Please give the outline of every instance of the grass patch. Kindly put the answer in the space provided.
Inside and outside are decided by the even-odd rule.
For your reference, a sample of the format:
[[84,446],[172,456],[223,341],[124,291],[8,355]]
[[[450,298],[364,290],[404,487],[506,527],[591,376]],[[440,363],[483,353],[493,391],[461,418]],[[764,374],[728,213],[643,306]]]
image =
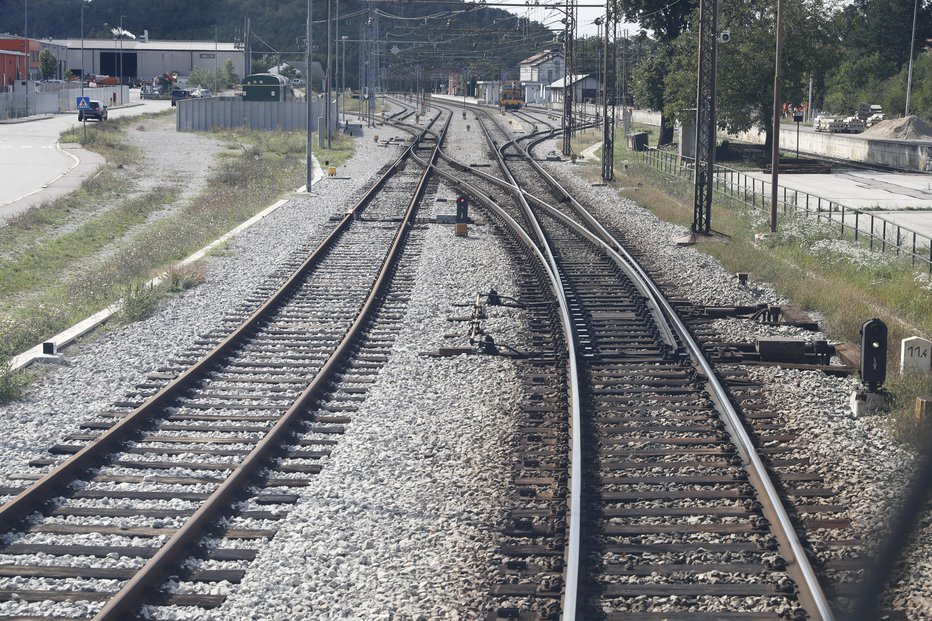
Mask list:
[[11,371],[9,359],[4,360],[0,360],[0,405],[21,397],[28,382],[28,376],[23,373],[16,373]]
[[891,415],[889,421],[893,434],[918,449],[928,448],[932,439],[932,425],[927,421],[924,425],[915,417],[917,397],[932,395],[932,375],[913,372],[901,375],[899,374],[891,375],[886,387],[894,397],[890,406]]
[[[240,224],[304,182],[306,145],[304,133],[234,131],[214,133],[228,143],[203,191],[186,205],[175,205],[175,213],[152,221],[152,213],[178,200],[176,189],[160,188],[145,195],[119,202],[125,182],[119,169],[109,162],[100,176],[85,182],[79,191],[29,212],[0,232],[0,301],[10,312],[0,320],[0,360],[7,359],[123,297],[125,305],[116,320],[126,323],[148,315],[166,295],[198,285],[205,280],[206,269],[199,265],[172,271],[162,285],[153,289],[142,284],[159,270],[176,262]],[[104,153],[127,151],[116,138],[122,135],[119,122],[94,124],[97,134],[92,146]],[[332,150],[315,149],[315,157],[340,165],[354,152],[352,138],[336,133]],[[75,263],[87,268],[81,274],[61,277]],[[96,210],[100,205],[121,202],[105,213]],[[138,116],[123,123],[140,123]]]
[[202,262],[199,261],[191,264],[172,266],[167,272],[165,281],[168,291],[173,292],[181,292],[195,287],[206,282],[206,268]]
[[134,284],[126,287],[122,300],[122,304],[118,312],[114,315],[114,319],[120,324],[128,324],[145,318],[154,313],[165,291],[165,287],[146,284]]
[[14,303],[16,294],[32,290],[38,282],[52,283],[63,272],[76,263],[101,251],[123,236],[130,228],[144,222],[147,216],[177,199],[178,191],[171,188],[159,188],[141,197],[124,202],[115,208],[91,217],[78,227],[32,247],[24,247],[0,260],[0,300],[4,300],[4,307]]
[[[839,239],[838,225],[818,224],[804,215],[778,214],[777,236],[765,242],[755,242],[754,234],[767,230],[770,210],[750,208],[735,200],[716,194],[713,200],[712,229],[727,236],[727,243],[700,244],[696,249],[717,258],[728,271],[749,272],[753,280],[771,283],[778,293],[804,309],[818,311],[824,316],[824,330],[829,338],[838,341],[858,342],[860,328],[865,321],[877,317],[887,324],[889,332],[888,370],[898,369],[898,344],[901,339],[916,335],[929,336],[932,332],[932,283],[909,264],[894,257],[871,251],[850,239]],[[677,179],[640,162],[637,155],[616,141],[616,184],[620,193],[655,213],[659,218],[689,227],[693,217],[693,185],[691,181]],[[905,439],[914,427],[910,421],[917,391],[932,392],[932,387],[903,380],[892,370],[888,376],[888,387],[898,395],[891,422],[899,438]]]

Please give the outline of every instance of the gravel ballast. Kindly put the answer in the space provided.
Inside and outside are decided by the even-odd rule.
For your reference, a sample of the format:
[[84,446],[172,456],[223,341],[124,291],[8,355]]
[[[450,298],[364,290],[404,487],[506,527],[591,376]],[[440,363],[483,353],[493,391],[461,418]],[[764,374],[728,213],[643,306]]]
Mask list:
[[[469,313],[460,308],[494,286],[505,296],[514,293],[513,268],[486,226],[473,226],[467,238],[454,237],[450,226],[424,223],[415,232],[422,240],[416,283],[391,355],[320,472],[292,506],[273,540],[258,544],[259,554],[240,585],[198,585],[198,592],[228,593],[226,603],[206,616],[179,608],[159,609],[158,617],[212,619],[480,619],[488,611],[492,560],[498,541],[512,465],[509,445],[520,383],[514,366],[506,359],[473,355],[439,359],[422,355],[441,346],[464,344],[465,325],[447,319]],[[207,282],[166,302],[152,317],[129,326],[98,332],[64,353],[67,365],[47,368],[24,400],[4,406],[0,424],[0,485],[19,485],[10,475],[28,471],[27,461],[47,456],[45,449],[78,430],[77,424],[107,409],[165,361],[180,354],[291,258],[293,248],[320,233],[332,215],[342,213],[365,182],[398,154],[400,146],[374,147],[372,131],[383,140],[395,132],[382,126],[365,132],[356,155],[339,171],[341,179],[326,179],[316,186],[314,198],[291,196],[287,204],[236,238],[227,252],[209,258]],[[809,372],[764,368],[752,370],[792,429],[805,440],[813,463],[850,508],[849,515],[858,531],[875,532],[889,513],[889,503],[900,495],[910,455],[888,439],[881,416],[854,418],[846,404],[854,383]],[[691,248],[676,247],[671,240],[686,231],[657,219],[607,188],[594,188],[576,175],[580,168],[558,164],[550,166],[572,187],[583,204],[602,205],[602,212],[646,248],[677,294],[699,304],[784,303],[771,289],[757,282],[742,286],[715,261]],[[895,596],[913,620],[932,618],[931,526],[925,522],[924,547],[916,546]],[[522,312],[493,306],[484,325],[499,343],[520,343],[523,334]],[[464,162],[481,160],[476,141],[466,139],[465,122],[454,117],[449,151]],[[729,340],[752,340],[760,325],[728,320],[719,327]],[[435,191],[433,212],[421,213],[422,218],[454,212],[454,193],[442,185]],[[25,611],[23,602],[0,602],[0,615]],[[249,546],[242,542],[223,542],[224,547]]]

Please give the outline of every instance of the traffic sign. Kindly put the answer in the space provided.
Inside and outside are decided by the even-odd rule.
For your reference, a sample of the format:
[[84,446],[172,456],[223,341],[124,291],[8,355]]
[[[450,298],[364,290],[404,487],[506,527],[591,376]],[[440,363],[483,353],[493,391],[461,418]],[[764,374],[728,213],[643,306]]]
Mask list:
[[76,106],[78,110],[88,110],[91,108],[90,103],[90,97],[76,97]]

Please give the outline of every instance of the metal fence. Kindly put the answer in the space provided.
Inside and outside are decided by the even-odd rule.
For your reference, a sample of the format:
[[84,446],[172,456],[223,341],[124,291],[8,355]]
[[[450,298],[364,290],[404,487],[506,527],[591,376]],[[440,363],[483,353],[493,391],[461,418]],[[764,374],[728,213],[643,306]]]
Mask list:
[[[307,120],[307,102],[302,100],[281,102],[261,102],[245,101],[241,98],[223,97],[181,100],[177,102],[176,131],[208,131],[213,128],[228,128],[243,127],[259,130],[278,130],[289,131],[306,130]],[[323,104],[319,100],[313,101],[312,130],[317,130],[317,119],[324,116]],[[331,108],[332,125],[335,129],[338,116],[335,102]]]
[[[863,241],[868,247],[903,258],[908,258],[913,266],[923,265],[932,276],[932,238],[887,219],[874,213],[843,205],[809,193],[778,186],[778,208],[782,208],[783,213],[793,212],[838,227],[839,237],[852,234],[854,241]],[[715,166],[714,191],[753,208],[771,208],[771,184],[737,170]],[[680,179],[694,181],[693,160],[675,153],[649,148],[639,152],[640,160],[661,172]]]
[[[43,85],[39,92],[30,92],[28,96],[29,112],[26,111],[27,98],[22,89],[18,92],[0,92],[0,119],[12,119],[25,117],[33,115],[41,115],[77,112],[76,103],[77,97],[83,95],[80,88],[62,88],[62,85]],[[129,103],[129,88],[125,86],[93,87],[84,88],[83,96],[98,100],[109,106]],[[53,86],[58,88],[47,88]]]

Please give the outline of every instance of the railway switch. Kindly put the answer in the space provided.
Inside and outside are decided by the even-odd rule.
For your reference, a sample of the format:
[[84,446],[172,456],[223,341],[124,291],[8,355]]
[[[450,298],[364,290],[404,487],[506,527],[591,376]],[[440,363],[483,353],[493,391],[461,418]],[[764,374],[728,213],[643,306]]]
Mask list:
[[860,333],[861,339],[861,354],[860,375],[863,382],[867,385],[870,392],[877,392],[878,388],[885,382],[886,376],[887,344],[887,326],[880,320],[875,318],[863,323]]

